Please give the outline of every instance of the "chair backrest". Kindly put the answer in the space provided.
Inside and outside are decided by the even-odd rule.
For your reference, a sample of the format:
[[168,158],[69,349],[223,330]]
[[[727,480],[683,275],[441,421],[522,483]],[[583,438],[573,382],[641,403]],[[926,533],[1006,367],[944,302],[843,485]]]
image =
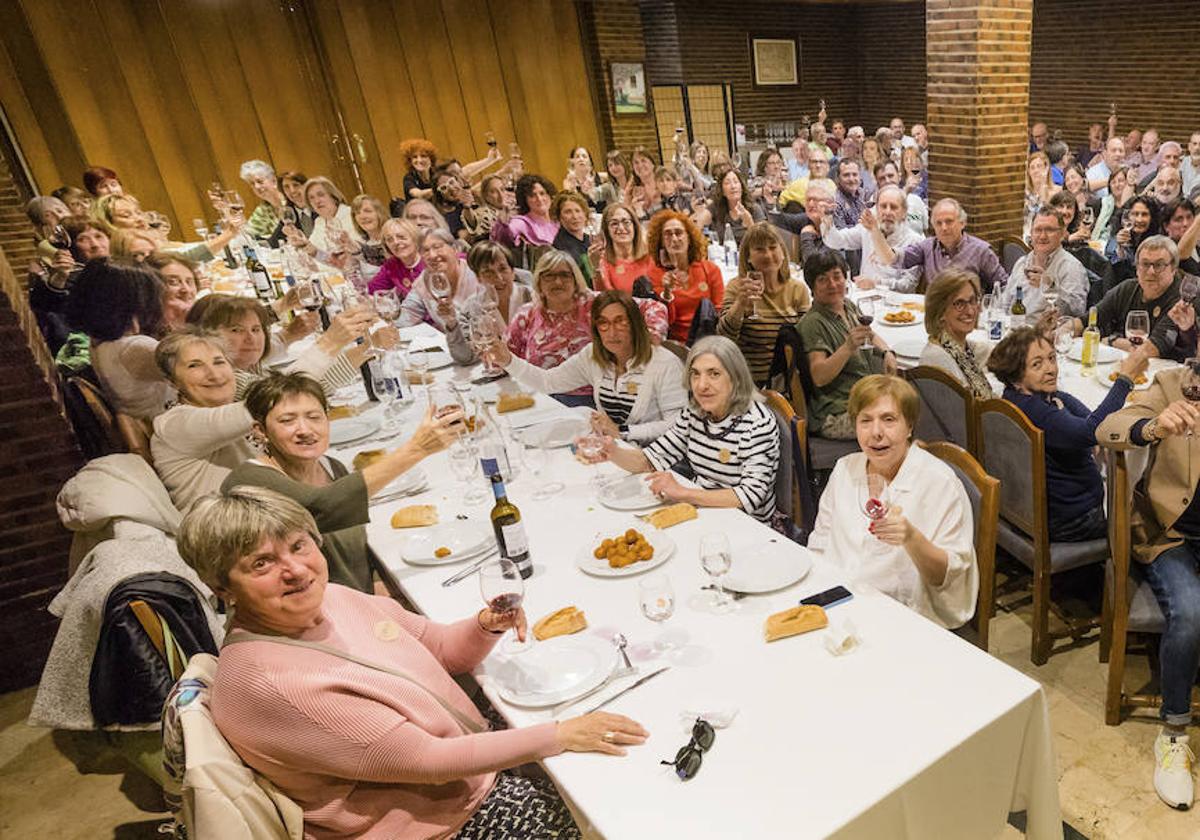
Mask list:
[[1000,481],[987,473],[977,460],[966,450],[948,441],[920,443],[928,451],[949,465],[962,483],[971,504],[974,522],[974,539],[980,584],[976,612],[980,646],[986,651],[995,570],[995,551],[1000,505]]
[[969,390],[945,371],[931,366],[919,366],[907,371],[906,376],[917,390],[920,397],[920,412],[914,433],[916,438],[929,442],[947,440],[971,453],[976,453],[975,428],[975,399]]
[[153,467],[153,460],[150,448],[150,440],[151,432],[146,421],[118,412],[116,416],[116,426],[125,448],[130,453],[141,456],[149,464]]
[[1020,409],[1006,400],[995,398],[978,403],[978,446],[981,462],[986,472],[1000,480],[1000,512],[1004,519],[1036,542],[1048,545],[1047,517],[1046,512],[1045,457],[1043,432],[1032,423]]
[[809,380],[807,374],[807,361],[802,349],[798,354],[792,346],[786,345],[783,349],[786,365],[786,373],[789,395],[789,402],[796,415],[800,418],[806,420],[807,416],[806,391]]
[[1001,248],[1001,252],[1000,256],[1002,265],[1007,273],[1011,274],[1013,267],[1020,258],[1029,252],[1030,248],[1020,239],[1009,237],[1004,240]]
[[775,391],[764,389],[762,393],[766,403],[776,418],[780,437],[780,459],[775,483],[776,507],[789,515],[794,523],[799,524],[803,521],[795,468],[792,419],[795,415],[789,402],[783,395]]
[[115,415],[102,391],[85,376],[69,376],[64,383],[65,401],[81,447],[89,459],[109,454],[125,452],[126,448],[121,434],[117,427]]
[[686,364],[687,355],[689,351],[687,347],[674,340],[668,339],[662,340],[662,347],[675,355],[679,358],[680,362]]

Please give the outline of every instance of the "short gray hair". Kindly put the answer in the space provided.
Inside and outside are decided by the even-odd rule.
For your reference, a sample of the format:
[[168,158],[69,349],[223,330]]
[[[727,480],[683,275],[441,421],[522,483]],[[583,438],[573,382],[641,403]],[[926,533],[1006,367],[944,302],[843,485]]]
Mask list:
[[899,196],[899,202],[902,209],[907,207],[907,195],[900,186],[893,184],[888,184],[879,189],[876,195],[876,205],[886,192],[896,192]]
[[186,325],[162,338],[156,346],[154,356],[156,364],[167,380],[175,385],[174,371],[178,356],[186,347],[194,343],[204,343],[218,350],[228,358],[228,349],[221,336],[216,333],[194,325]]
[[730,415],[739,415],[745,413],[753,402],[759,398],[752,375],[742,352],[738,346],[729,338],[717,335],[710,335],[698,340],[689,351],[684,365],[683,384],[689,396],[689,403],[695,409],[699,408],[692,395],[691,384],[691,371],[694,363],[701,355],[713,354],[729,376],[732,384],[730,399]]
[[223,492],[203,496],[193,504],[182,520],[177,538],[177,546],[180,556],[209,587],[216,589],[228,588],[230,571],[240,558],[252,553],[265,538],[284,539],[298,532],[307,532],[319,546],[322,537],[310,512],[291,498],[266,488],[240,485]]
[[70,211],[62,200],[54,196],[35,196],[26,204],[25,211],[28,218],[35,227],[40,229],[43,223],[42,217],[45,211],[57,206],[64,217],[71,216]]
[[1179,249],[1175,241],[1165,235],[1153,235],[1142,240],[1136,251],[1135,260],[1139,258],[1144,250],[1165,251],[1169,253],[1173,267],[1177,268],[1180,261]]
[[435,239],[453,247],[456,247],[456,239],[447,229],[443,229],[439,227],[423,232],[420,238],[418,248],[422,251],[430,241]]
[[575,284],[575,296],[587,294],[588,289],[578,265],[572,256],[564,251],[552,249],[545,252],[538,260],[533,270],[532,286],[537,298],[539,306],[545,307],[545,297],[541,288],[541,278],[547,272],[564,265],[568,267],[574,276]]
[[252,159],[241,164],[239,176],[242,180],[248,183],[257,176],[263,176],[274,182],[276,178],[274,169],[267,162],[257,159]]
[[957,211],[958,217],[960,222],[967,223],[968,217],[965,209],[955,198],[945,197],[936,202],[932,209],[931,214],[936,213],[939,207],[943,205],[950,205]]
[[436,207],[433,203],[424,199],[411,199],[405,203],[401,218],[412,221],[409,216],[409,211],[421,206],[426,207],[432,212],[436,222],[436,230],[442,230],[449,233],[449,226],[444,216]]

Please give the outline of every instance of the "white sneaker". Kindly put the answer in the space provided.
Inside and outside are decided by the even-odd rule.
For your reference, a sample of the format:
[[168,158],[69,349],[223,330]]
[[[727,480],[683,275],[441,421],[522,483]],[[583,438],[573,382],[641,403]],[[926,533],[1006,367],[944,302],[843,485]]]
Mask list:
[[1161,730],[1154,743],[1155,764],[1154,783],[1157,794],[1169,806],[1178,810],[1188,810],[1192,805],[1194,794],[1194,783],[1191,771],[1191,764],[1196,759],[1189,746],[1189,737],[1185,735],[1170,736]]

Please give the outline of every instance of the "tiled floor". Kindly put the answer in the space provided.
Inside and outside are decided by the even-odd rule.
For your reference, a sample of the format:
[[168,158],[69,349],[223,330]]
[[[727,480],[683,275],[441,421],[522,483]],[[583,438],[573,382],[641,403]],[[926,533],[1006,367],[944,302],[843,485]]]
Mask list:
[[[1105,668],[1098,663],[1096,642],[1053,656],[1047,665],[1034,669],[1029,662],[1029,635],[1027,607],[1014,614],[1002,613],[992,622],[992,653],[1047,685],[1060,772],[1060,791],[1064,820],[1091,840],[1171,840],[1200,837],[1200,809],[1186,813],[1171,811],[1158,800],[1151,785],[1151,744],[1156,731],[1155,723],[1130,720],[1117,727],[1104,726],[1102,715]],[[125,774],[119,763],[102,755],[85,738],[30,728],[23,723],[34,694],[32,689],[0,696],[0,837],[84,840],[154,838],[163,807],[155,790],[136,773]],[[1004,838],[1020,836],[1009,827]],[[1145,667],[1135,656],[1130,667]]]

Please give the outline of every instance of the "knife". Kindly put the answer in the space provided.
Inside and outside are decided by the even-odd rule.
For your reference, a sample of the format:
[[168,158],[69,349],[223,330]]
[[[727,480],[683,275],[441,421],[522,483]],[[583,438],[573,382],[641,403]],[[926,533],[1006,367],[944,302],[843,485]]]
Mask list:
[[665,665],[644,676],[622,689],[616,692],[609,697],[598,704],[585,711],[583,714],[589,714],[598,710],[604,707],[619,697],[636,688],[662,673],[670,669],[670,665]]
[[495,559],[499,555],[493,550],[489,550],[484,557],[461,570],[454,575],[442,582],[442,587],[448,587],[453,585],[468,577],[478,571],[487,562]]

